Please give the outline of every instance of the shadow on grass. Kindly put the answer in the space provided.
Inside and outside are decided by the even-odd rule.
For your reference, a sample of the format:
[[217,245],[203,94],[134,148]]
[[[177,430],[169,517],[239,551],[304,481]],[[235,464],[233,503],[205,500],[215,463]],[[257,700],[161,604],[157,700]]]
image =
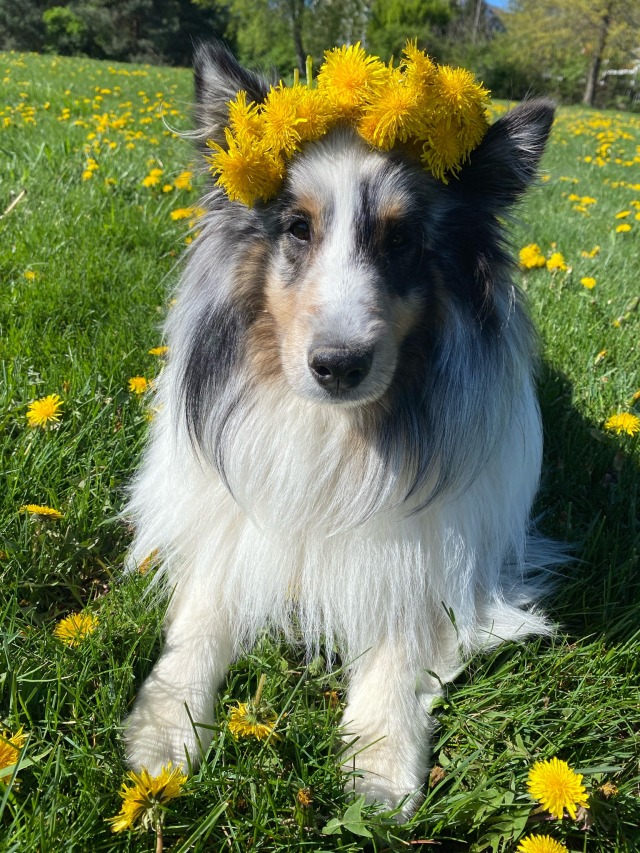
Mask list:
[[611,642],[624,642],[640,629],[640,576],[638,554],[640,547],[640,519],[638,515],[638,496],[640,481],[640,468],[631,453],[637,439],[605,433],[579,413],[574,404],[571,382],[551,365],[544,363],[538,385],[545,437],[544,463],[541,489],[536,506],[544,533],[571,544],[577,559],[562,570],[563,579],[559,584],[552,604],[554,617],[569,634],[578,637],[595,634],[603,635]]

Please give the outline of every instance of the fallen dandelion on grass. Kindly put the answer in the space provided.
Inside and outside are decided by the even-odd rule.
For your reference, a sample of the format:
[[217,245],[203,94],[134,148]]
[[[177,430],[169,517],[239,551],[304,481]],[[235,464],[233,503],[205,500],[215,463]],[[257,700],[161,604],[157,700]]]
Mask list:
[[276,739],[280,737],[275,731],[277,716],[266,702],[262,702],[262,693],[267,677],[262,673],[254,699],[244,703],[239,703],[235,708],[231,709],[228,726],[231,733],[237,739],[243,737],[253,737],[259,740],[265,740],[270,736]]

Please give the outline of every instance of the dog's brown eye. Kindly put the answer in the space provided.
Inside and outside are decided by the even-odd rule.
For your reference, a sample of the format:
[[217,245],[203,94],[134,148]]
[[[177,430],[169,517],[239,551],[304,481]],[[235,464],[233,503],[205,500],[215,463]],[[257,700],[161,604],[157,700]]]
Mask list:
[[289,233],[298,240],[306,242],[311,239],[311,233],[309,224],[303,219],[297,219],[289,226]]

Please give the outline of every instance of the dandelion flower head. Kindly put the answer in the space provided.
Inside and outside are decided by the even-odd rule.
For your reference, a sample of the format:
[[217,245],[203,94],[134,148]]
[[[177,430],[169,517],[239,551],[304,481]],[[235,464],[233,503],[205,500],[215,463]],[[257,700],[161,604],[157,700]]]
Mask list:
[[536,762],[529,772],[527,784],[530,795],[557,819],[562,819],[565,809],[574,820],[578,806],[587,807],[587,794],[582,782],[582,775],[575,773],[566,762],[554,757],[552,760]]
[[27,739],[27,735],[23,731],[22,727],[14,734],[5,730],[0,733],[0,770],[3,770],[16,764],[20,751]]
[[540,248],[537,244],[533,243],[524,247],[520,250],[519,257],[520,264],[525,270],[539,268],[546,266],[546,259]]
[[634,436],[640,433],[640,419],[637,415],[627,412],[611,415],[604,424],[606,430],[616,433],[618,435],[626,434],[632,436]]
[[547,835],[530,835],[522,839],[517,849],[517,853],[568,853],[566,846],[551,837]]
[[53,631],[53,635],[66,645],[73,647],[78,645],[88,636],[96,630],[99,621],[96,615],[89,613],[77,613],[64,618],[59,621]]
[[319,139],[338,123],[351,124],[368,144],[377,149],[388,150],[399,144],[407,144],[411,150],[420,152],[423,166],[445,184],[451,175],[457,174],[473,149],[480,143],[488,127],[489,92],[478,83],[470,71],[437,65],[412,42],[407,42],[399,66],[385,65],[378,57],[368,55],[359,43],[328,50],[317,75],[315,88],[311,83],[272,87],[262,103],[248,102],[246,92],[242,91],[228,104],[229,123],[225,130],[225,145],[210,139],[207,143],[212,152],[207,158],[217,182],[230,199],[251,206],[259,199],[266,201],[276,195],[284,178],[287,159],[293,156],[305,142]]
[[27,504],[20,507],[20,512],[24,512],[42,519],[46,518],[52,520],[58,520],[63,518],[63,514],[59,511],[51,507],[45,505]]
[[128,382],[128,390],[132,393],[139,395],[143,394],[147,390],[149,386],[149,380],[142,376],[136,376],[130,378]]
[[58,394],[52,394],[34,401],[29,404],[26,416],[30,426],[38,426],[45,427],[50,423],[56,423],[60,420],[61,414],[60,410],[62,405],[62,401]]
[[181,790],[187,778],[180,767],[173,768],[171,762],[156,776],[151,776],[144,767],[139,773],[130,770],[128,777],[130,784],[124,783],[119,793],[123,801],[119,814],[108,819],[113,832],[119,832],[133,828],[139,820],[148,827],[156,816],[157,809],[170,800],[182,795]]
[[276,714],[267,707],[258,702],[252,701],[245,703],[240,703],[230,711],[229,728],[235,739],[252,737],[258,740],[266,740],[269,736],[278,737],[274,731],[277,718]]

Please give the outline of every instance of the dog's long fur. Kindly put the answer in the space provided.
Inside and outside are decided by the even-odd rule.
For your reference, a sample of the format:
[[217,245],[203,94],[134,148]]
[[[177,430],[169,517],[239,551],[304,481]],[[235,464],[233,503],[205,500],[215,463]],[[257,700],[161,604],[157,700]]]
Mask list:
[[[158,385],[159,411],[128,508],[137,530],[130,558],[134,565],[156,551],[170,597],[163,654],[141,691],[126,727],[129,763],[157,772],[165,762],[199,761],[210,740],[214,697],[230,661],[269,627],[303,640],[310,652],[336,642],[349,666],[349,691],[344,723],[357,790],[389,806],[414,807],[427,767],[431,703],[474,651],[550,629],[535,603],[544,591],[545,546],[530,533],[529,515],[541,468],[541,423],[533,385],[534,336],[513,279],[500,223],[534,177],[553,118],[552,104],[541,101],[522,104],[495,123],[458,178],[445,185],[430,177],[408,153],[372,151],[352,130],[342,127],[295,155],[279,198],[251,209],[230,201],[215,187],[205,196],[206,218],[192,249],[167,326],[170,359]],[[224,47],[201,47],[195,63],[199,138],[223,139],[227,103],[241,88],[259,102],[268,83],[238,65]],[[359,364],[354,387],[328,386],[311,366],[327,354]]]

